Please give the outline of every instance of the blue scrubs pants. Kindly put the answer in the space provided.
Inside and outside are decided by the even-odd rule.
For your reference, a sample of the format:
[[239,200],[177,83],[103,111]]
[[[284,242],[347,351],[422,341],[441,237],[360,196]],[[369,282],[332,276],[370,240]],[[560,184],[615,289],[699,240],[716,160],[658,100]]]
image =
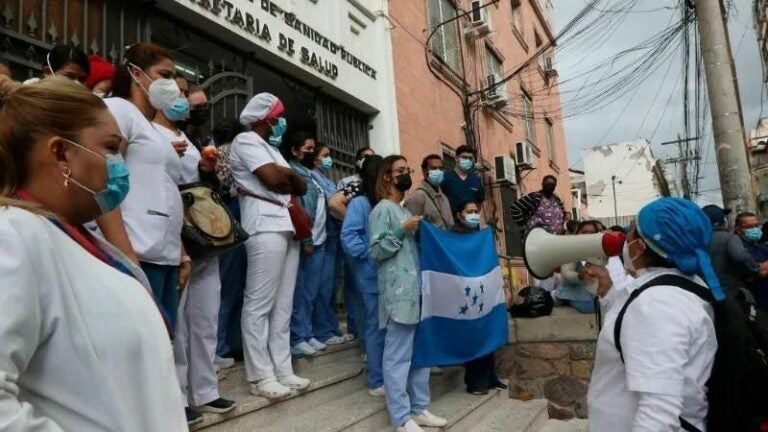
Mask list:
[[384,384],[386,395],[386,403],[392,424],[396,428],[402,426],[414,415],[420,414],[427,409],[430,398],[429,382],[430,372],[429,368],[412,369],[411,364],[414,340],[417,325],[406,325],[397,323],[390,319],[387,324],[383,357]]
[[293,308],[290,327],[291,339],[291,347],[303,342],[307,342],[314,337],[312,322],[313,314],[322,280],[322,268],[325,256],[325,244],[315,247],[311,256],[301,256],[294,295]]

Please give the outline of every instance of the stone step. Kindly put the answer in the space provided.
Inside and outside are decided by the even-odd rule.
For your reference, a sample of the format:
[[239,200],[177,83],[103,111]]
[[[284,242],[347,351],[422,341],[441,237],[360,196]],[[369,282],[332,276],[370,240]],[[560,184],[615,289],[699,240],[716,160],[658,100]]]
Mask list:
[[589,425],[588,420],[584,419],[575,419],[567,421],[553,420],[549,420],[541,431],[542,432],[589,432]]
[[507,432],[511,431],[520,432],[540,432],[545,426],[548,420],[547,404],[547,400],[533,400],[525,402],[510,399],[505,401],[501,404],[483,419],[465,431],[470,432]]
[[206,431],[229,430],[228,426],[222,429],[215,426],[223,423],[228,424],[234,419],[258,411],[260,416],[264,412],[269,412],[278,416],[308,411],[315,407],[349,394],[364,386],[363,381],[352,379],[361,375],[366,365],[361,360],[359,350],[353,342],[336,347],[329,347],[328,352],[312,358],[302,359],[294,362],[297,374],[313,381],[309,388],[301,392],[293,391],[289,397],[278,401],[274,401],[250,394],[250,387],[246,380],[244,366],[240,363],[220,374],[220,395],[235,400],[238,404],[234,411],[224,414],[204,414],[204,421],[190,428],[193,430],[206,429]]

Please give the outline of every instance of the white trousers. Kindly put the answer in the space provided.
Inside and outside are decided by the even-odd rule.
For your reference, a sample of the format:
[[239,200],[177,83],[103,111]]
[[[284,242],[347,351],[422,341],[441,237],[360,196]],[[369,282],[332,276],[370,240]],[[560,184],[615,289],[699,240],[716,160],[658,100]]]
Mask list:
[[293,298],[299,262],[299,242],[293,240],[290,232],[266,233],[255,233],[245,243],[248,262],[241,321],[247,381],[254,382],[273,377],[293,374],[290,350],[290,323],[293,305]]
[[178,320],[174,343],[176,369],[182,392],[187,403],[192,406],[204,405],[219,398],[218,380],[214,365],[214,358],[217,345],[218,316],[220,304],[220,295],[221,287],[218,257],[193,262],[193,269],[188,286],[185,290],[179,303]]

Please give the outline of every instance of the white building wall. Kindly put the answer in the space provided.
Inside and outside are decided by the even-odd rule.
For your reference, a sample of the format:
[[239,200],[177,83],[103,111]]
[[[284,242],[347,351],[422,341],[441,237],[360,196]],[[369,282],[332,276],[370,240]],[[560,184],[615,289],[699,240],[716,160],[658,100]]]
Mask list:
[[[397,152],[399,147],[390,28],[386,18],[387,0],[212,0],[203,2],[198,0],[157,0],[157,6],[213,34],[222,34],[227,41],[282,71],[343,101],[371,116],[370,142],[377,151],[384,154]],[[314,31],[306,35],[301,24],[305,24]]]
[[[660,196],[653,172],[656,161],[651,151],[650,143],[643,139],[584,150],[583,155],[589,205],[589,212],[592,217],[601,218],[636,215],[640,208]],[[613,189],[614,183],[616,196],[616,213],[614,209]],[[615,184],[612,179],[615,175]]]

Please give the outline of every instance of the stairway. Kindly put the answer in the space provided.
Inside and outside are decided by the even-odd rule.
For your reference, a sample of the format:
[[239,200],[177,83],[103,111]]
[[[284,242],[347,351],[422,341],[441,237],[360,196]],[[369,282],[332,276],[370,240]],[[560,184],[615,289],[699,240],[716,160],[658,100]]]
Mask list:
[[[288,398],[274,402],[264,398],[250,395],[243,364],[239,363],[221,374],[220,391],[223,397],[234,399],[239,403],[235,411],[222,415],[205,413],[203,422],[190,428],[207,432],[244,432],[249,431],[290,432],[303,431],[322,432],[377,432],[392,431],[383,398],[368,396],[361,350],[355,341],[344,345],[331,346],[317,356],[293,360],[296,374],[313,380],[311,387],[301,393],[295,392]],[[547,403],[541,399],[523,403],[509,399],[506,392],[493,391],[483,396],[470,395],[464,391],[462,367],[443,368],[443,375],[433,375],[430,380],[432,402],[429,411],[450,421],[448,425],[438,430],[456,432],[489,432],[498,431],[537,432],[546,430],[553,432],[580,431],[586,429],[548,429],[563,426],[548,424]]]

